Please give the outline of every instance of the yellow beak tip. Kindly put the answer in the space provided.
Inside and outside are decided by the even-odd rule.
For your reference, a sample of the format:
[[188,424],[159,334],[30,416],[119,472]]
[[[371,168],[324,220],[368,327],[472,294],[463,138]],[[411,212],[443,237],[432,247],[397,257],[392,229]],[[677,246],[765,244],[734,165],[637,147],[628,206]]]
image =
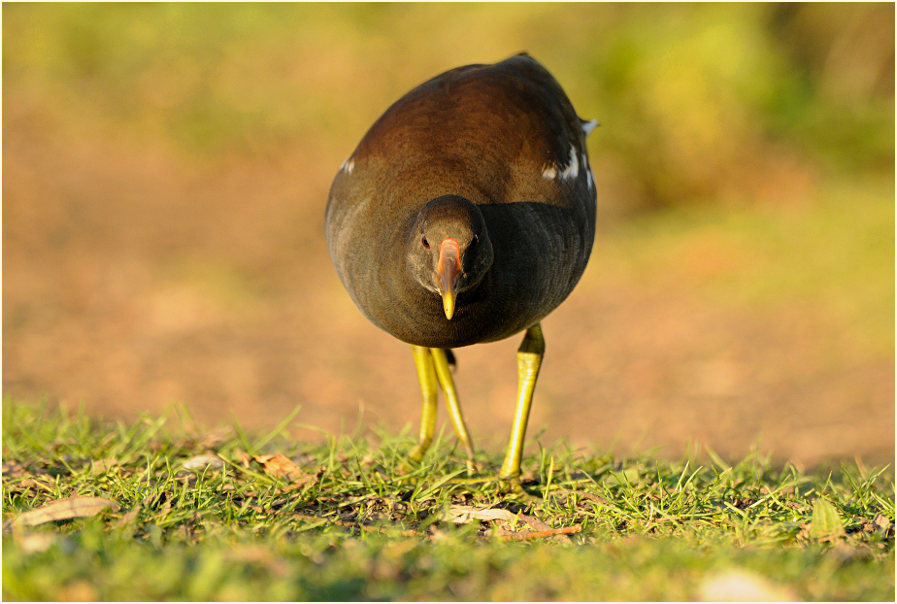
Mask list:
[[443,306],[445,315],[448,320],[451,320],[454,314],[455,308],[455,303],[454,296],[445,294],[442,296],[443,302]]

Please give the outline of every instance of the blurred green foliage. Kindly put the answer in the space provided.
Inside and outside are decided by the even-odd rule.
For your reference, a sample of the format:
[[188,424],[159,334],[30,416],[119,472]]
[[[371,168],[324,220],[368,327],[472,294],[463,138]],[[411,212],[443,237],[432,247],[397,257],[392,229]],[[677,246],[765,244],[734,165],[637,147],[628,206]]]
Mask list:
[[894,4],[399,4],[8,4],[3,6],[4,100],[17,99],[4,114],[4,129],[36,115],[48,130],[97,131],[148,143],[161,141],[184,153],[206,159],[221,154],[265,154],[297,146],[328,157],[346,155],[373,119],[404,91],[440,71],[468,62],[491,62],[525,49],[545,64],[564,85],[582,115],[600,119],[603,128],[590,140],[596,174],[605,187],[604,204],[622,212],[709,200],[788,200],[823,173],[894,173]]

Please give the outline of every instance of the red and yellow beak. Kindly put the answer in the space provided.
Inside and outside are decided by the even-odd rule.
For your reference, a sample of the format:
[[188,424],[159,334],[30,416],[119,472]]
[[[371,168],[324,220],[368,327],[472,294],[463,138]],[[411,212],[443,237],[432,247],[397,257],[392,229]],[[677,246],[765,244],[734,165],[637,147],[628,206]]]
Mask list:
[[446,238],[440,245],[437,267],[438,285],[443,302],[443,306],[446,318],[450,320],[453,316],[455,309],[455,291],[461,274],[460,257],[460,248],[458,242],[453,238]]

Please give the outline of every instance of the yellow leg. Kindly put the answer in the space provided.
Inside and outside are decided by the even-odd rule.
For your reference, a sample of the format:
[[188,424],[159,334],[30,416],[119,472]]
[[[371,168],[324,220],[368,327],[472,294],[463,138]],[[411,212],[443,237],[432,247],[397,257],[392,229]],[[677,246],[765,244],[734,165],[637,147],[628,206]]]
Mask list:
[[422,393],[422,407],[421,424],[418,443],[409,454],[409,457],[415,461],[420,461],[432,442],[435,430],[437,403],[437,376],[433,358],[429,348],[418,346],[412,346],[412,350]]
[[526,430],[534,391],[545,349],[545,344],[540,324],[537,323],[527,330],[517,353],[518,369],[518,397],[514,420],[509,442],[499,476],[500,479],[517,479],[520,474],[520,464],[522,457]]
[[472,462],[474,455],[473,444],[464,420],[456,389],[450,369],[446,351],[439,348],[431,348],[430,350],[435,366],[436,377],[446,396],[446,402],[452,423],[458,438],[465,450],[468,460],[468,469],[472,471]]

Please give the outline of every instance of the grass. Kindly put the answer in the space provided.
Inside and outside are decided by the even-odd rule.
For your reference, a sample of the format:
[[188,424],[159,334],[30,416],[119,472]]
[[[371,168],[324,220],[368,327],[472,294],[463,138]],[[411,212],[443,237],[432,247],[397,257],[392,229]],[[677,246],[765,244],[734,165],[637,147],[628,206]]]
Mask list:
[[[731,465],[709,451],[703,464],[695,454],[676,461],[654,459],[648,454],[624,460],[572,450],[561,443],[545,448],[529,443],[523,482],[527,495],[507,491],[494,482],[462,483],[463,464],[447,439],[436,443],[419,466],[402,472],[410,436],[332,437],[318,443],[289,440],[290,417],[268,435],[248,435],[238,427],[213,432],[197,428],[188,417],[144,418],[132,424],[106,422],[44,406],[28,406],[7,398],[3,408],[3,598],[9,600],[382,600],[489,600],[714,599],[750,595],[749,599],[881,600],[894,598],[894,485],[892,468],[867,468],[857,461],[829,471],[800,471],[792,466],[774,467],[759,452]],[[47,505],[62,500],[83,505],[80,517],[68,511],[50,517]],[[478,454],[484,477],[495,473],[498,451]]]

